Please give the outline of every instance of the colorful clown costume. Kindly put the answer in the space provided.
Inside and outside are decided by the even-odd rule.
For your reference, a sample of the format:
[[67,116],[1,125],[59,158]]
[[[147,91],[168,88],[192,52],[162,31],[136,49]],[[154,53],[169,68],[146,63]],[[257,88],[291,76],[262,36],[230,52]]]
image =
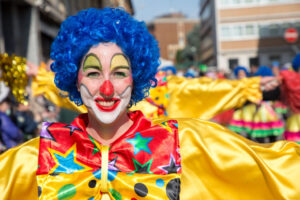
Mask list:
[[[63,199],[73,197],[76,199],[101,199],[102,194],[108,194],[115,199],[129,199],[149,196],[148,199],[154,199],[159,196],[164,199],[178,197],[180,184],[179,178],[181,169],[177,126],[177,122],[171,120],[155,126],[151,126],[151,122],[142,117],[140,112],[130,113],[130,118],[136,122],[133,126],[116,141],[109,146],[102,146],[84,131],[88,121],[87,115],[81,115],[70,125],[55,123],[54,124],[48,123],[44,124],[43,129],[40,136],[39,165],[37,172],[38,186],[40,193],[40,199]],[[105,174],[104,178],[101,174]]]
[[209,199],[297,199],[300,194],[300,187],[298,183],[300,176],[299,168],[300,164],[300,146],[294,142],[283,141],[270,144],[258,144],[248,140],[214,123],[193,119],[162,120],[152,121],[145,118],[140,111],[128,113],[134,124],[127,132],[109,146],[103,146],[90,137],[86,131],[87,118],[86,114],[80,115],[71,124],[53,123],[44,123],[40,138],[34,139],[22,145],[12,149],[0,156],[0,183],[1,199],[59,199],[122,199],[126,200],[143,199],[180,199]]

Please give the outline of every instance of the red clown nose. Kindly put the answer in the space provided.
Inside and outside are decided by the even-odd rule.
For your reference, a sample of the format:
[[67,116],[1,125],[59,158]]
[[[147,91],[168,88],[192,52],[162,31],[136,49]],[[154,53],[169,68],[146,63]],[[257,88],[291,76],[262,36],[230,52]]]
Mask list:
[[100,87],[100,93],[103,97],[104,98],[105,98],[109,99],[113,97],[114,93],[114,88],[112,84],[109,80],[105,80],[101,86]]

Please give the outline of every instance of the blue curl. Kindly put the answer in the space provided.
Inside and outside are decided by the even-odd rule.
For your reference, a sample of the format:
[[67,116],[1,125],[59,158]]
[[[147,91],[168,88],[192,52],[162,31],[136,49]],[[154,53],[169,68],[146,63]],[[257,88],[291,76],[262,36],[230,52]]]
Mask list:
[[292,65],[292,66],[295,72],[296,71],[297,72],[300,66],[300,53],[298,54],[297,54],[293,60]]
[[156,85],[155,75],[159,64],[159,50],[158,43],[148,31],[144,22],[140,22],[136,20],[123,10],[119,8],[109,8],[99,9],[92,8],[80,11],[77,15],[68,17],[61,25],[60,30],[51,47],[51,52],[50,56],[54,61],[50,68],[55,74],[55,83],[58,89],[68,92],[69,99],[79,105],[83,104],[81,98],[76,86],[77,80],[77,76],[81,61],[83,57],[89,50],[92,46],[102,42],[115,42],[129,58],[131,64],[133,80],[133,89],[130,104],[130,106],[140,101],[148,95],[149,88]]

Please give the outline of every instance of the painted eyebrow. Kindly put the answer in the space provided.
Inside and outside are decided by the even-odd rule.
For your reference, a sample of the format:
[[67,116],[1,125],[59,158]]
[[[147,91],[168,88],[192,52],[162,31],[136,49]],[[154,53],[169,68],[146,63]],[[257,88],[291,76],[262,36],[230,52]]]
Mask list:
[[128,66],[117,66],[115,67],[111,70],[120,69],[125,69],[130,70],[130,67]]
[[[114,54],[111,60],[110,67],[111,70],[113,70],[117,68],[131,69],[130,68],[130,63],[128,58],[125,54],[119,53],[115,53],[117,54]],[[117,56],[120,56],[119,62],[121,63],[116,62],[118,63],[113,62],[115,61]]]
[[[100,61],[98,57],[93,53],[91,53],[87,55],[83,63],[83,69],[84,73],[87,69],[93,68],[91,69],[97,69],[101,71],[102,70],[102,66]],[[88,60],[92,60],[90,62],[92,63],[87,63],[87,61],[90,61]]]

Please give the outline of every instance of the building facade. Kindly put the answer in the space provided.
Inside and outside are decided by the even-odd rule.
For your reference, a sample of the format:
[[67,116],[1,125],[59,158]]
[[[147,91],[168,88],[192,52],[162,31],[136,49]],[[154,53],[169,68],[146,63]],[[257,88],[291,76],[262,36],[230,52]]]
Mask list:
[[201,62],[209,66],[217,66],[217,33],[216,35],[217,30],[216,21],[215,0],[200,0],[200,31],[199,35],[200,39],[200,53],[199,57]]
[[168,60],[175,62],[176,55],[177,51],[183,49],[186,45],[186,35],[193,29],[196,24],[200,24],[198,19],[188,19],[180,13],[174,13],[159,17],[155,19],[147,25],[149,30],[159,42],[160,52],[162,58]]
[[134,13],[131,0],[0,0],[0,53],[4,53],[15,54],[19,56],[26,57],[29,61],[38,65],[41,61],[45,61],[49,60],[50,48],[53,40],[57,34],[61,23],[67,16],[75,14],[80,10],[92,7],[96,8],[111,7],[117,7],[121,6],[125,8],[127,12],[132,14]]
[[214,31],[212,34],[214,45],[212,47],[214,53],[212,61],[217,66],[224,69],[233,68],[237,65],[248,67],[252,65],[266,65],[270,66],[274,62],[278,62],[282,65],[291,61],[295,55],[299,52],[300,40],[292,44],[287,42],[284,38],[285,32],[288,28],[296,28],[300,33],[300,0],[212,0],[202,0],[202,16],[204,16],[205,10],[209,8],[211,13],[214,17],[214,21],[210,25]]

